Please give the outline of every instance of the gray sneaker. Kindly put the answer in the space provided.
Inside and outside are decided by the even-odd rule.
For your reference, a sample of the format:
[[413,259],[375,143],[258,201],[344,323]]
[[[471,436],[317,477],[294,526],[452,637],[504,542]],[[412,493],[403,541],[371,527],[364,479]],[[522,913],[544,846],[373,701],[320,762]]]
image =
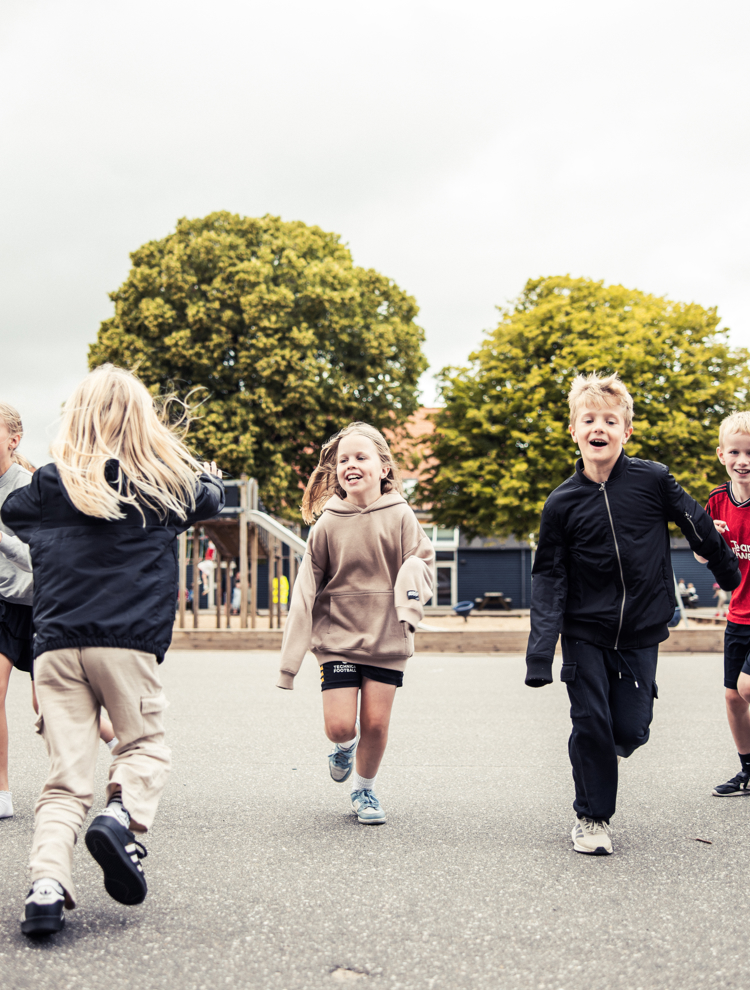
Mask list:
[[360,823],[374,825],[385,823],[386,819],[386,815],[379,802],[372,790],[366,789],[353,791],[351,795],[352,809],[357,815]]
[[350,776],[352,772],[357,748],[360,736],[359,719],[356,719],[356,738],[354,743],[348,748],[343,748],[339,743],[335,744],[334,750],[329,756],[329,769],[332,779],[337,782],[345,782]]
[[610,836],[611,828],[609,824],[601,820],[586,817],[582,818],[578,817],[571,833],[575,852],[591,855],[608,855],[614,852]]

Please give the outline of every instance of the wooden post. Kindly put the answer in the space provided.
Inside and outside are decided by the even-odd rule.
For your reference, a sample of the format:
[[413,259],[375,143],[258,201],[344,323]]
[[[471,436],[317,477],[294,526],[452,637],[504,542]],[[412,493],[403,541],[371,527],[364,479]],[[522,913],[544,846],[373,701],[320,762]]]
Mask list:
[[283,544],[280,540],[277,545],[278,550],[277,563],[277,572],[278,576],[277,585],[278,590],[277,599],[277,615],[276,628],[281,629],[282,598],[283,568]]
[[193,574],[193,628],[198,628],[199,622],[200,580],[200,574],[198,566],[200,555],[199,545],[200,541],[200,535],[198,527],[194,525],[193,530],[192,558]]
[[[291,601],[292,595],[297,573],[297,566],[296,551],[290,547],[289,552],[289,590],[287,612]],[[295,525],[294,530],[297,535],[301,535],[299,525]]]
[[275,567],[275,539],[269,532],[268,537],[268,548],[267,552],[268,568],[268,601],[269,629],[273,629],[273,582]]
[[248,487],[246,475],[242,474],[241,478],[240,499],[241,509],[239,525],[240,525],[240,590],[241,594],[240,613],[240,628],[247,629],[248,555],[248,522],[247,518],[248,498]]
[[222,591],[222,571],[221,567],[222,561],[221,554],[217,547],[215,554],[215,599],[216,621],[216,628],[221,629],[221,613]]
[[179,608],[179,628],[185,628],[186,606],[186,594],[187,590],[186,581],[187,532],[183,532],[179,534],[178,543],[179,565],[178,571],[179,575],[178,610]]
[[232,586],[232,567],[233,561],[229,557],[226,562],[226,571],[225,584],[226,590],[225,613],[225,625],[226,629],[230,629],[231,608]]
[[251,583],[251,597],[250,606],[251,628],[256,629],[257,609],[258,573],[258,538],[257,527],[253,523],[251,538],[251,571],[250,575]]

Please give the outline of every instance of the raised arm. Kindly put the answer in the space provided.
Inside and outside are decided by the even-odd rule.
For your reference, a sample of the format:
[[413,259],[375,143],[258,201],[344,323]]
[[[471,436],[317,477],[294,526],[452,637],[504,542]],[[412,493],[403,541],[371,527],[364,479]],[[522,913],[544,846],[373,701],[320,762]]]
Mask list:
[[552,512],[546,504],[542,514],[539,541],[532,570],[531,627],[526,656],[527,672],[525,683],[532,687],[541,687],[552,682],[552,665],[557,641],[561,630],[567,594],[566,550],[560,525]]
[[665,468],[662,480],[662,490],[668,518],[679,526],[695,555],[708,565],[720,587],[730,592],[739,586],[741,579],[739,564],[735,555],[704,508],[682,488]]
[[292,691],[294,684],[294,678],[298,672],[305,655],[310,646],[312,637],[313,609],[317,595],[325,578],[327,559],[327,550],[323,526],[318,530],[319,523],[313,530],[308,541],[308,547],[294,584],[291,603],[285,625],[282,641],[280,671],[277,687]]
[[433,595],[434,550],[431,542],[411,510],[404,517],[402,523],[402,563],[397,575],[394,587],[394,601],[399,621],[407,623],[414,631],[423,617],[425,604]]

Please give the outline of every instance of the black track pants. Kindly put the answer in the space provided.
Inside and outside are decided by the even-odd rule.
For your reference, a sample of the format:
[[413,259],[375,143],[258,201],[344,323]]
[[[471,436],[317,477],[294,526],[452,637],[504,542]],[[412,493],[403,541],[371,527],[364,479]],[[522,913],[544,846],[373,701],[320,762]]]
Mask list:
[[634,650],[611,650],[598,647],[586,642],[562,636],[563,665],[560,678],[566,683],[571,705],[572,732],[569,741],[569,751],[575,785],[574,809],[578,815],[607,820],[615,813],[618,778],[617,756],[627,757],[648,741],[653,713],[653,701],[658,696],[655,678],[659,645]]

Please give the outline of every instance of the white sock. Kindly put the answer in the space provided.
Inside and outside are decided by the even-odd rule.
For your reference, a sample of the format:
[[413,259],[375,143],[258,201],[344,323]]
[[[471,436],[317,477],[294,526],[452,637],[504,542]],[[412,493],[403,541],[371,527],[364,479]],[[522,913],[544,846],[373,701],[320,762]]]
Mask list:
[[113,739],[106,743],[106,744],[109,749],[111,753],[116,745],[117,745],[118,741],[116,735]]
[[365,778],[361,776],[355,771],[352,775],[351,789],[352,793],[359,790],[372,790],[377,776],[370,778]]
[[110,800],[107,806],[100,814],[109,816],[114,818],[126,828],[130,828],[130,817],[129,812],[122,806],[121,792],[117,792]]
[[357,738],[356,735],[353,739],[347,742],[339,743],[337,744],[340,749],[349,750],[356,742]]

